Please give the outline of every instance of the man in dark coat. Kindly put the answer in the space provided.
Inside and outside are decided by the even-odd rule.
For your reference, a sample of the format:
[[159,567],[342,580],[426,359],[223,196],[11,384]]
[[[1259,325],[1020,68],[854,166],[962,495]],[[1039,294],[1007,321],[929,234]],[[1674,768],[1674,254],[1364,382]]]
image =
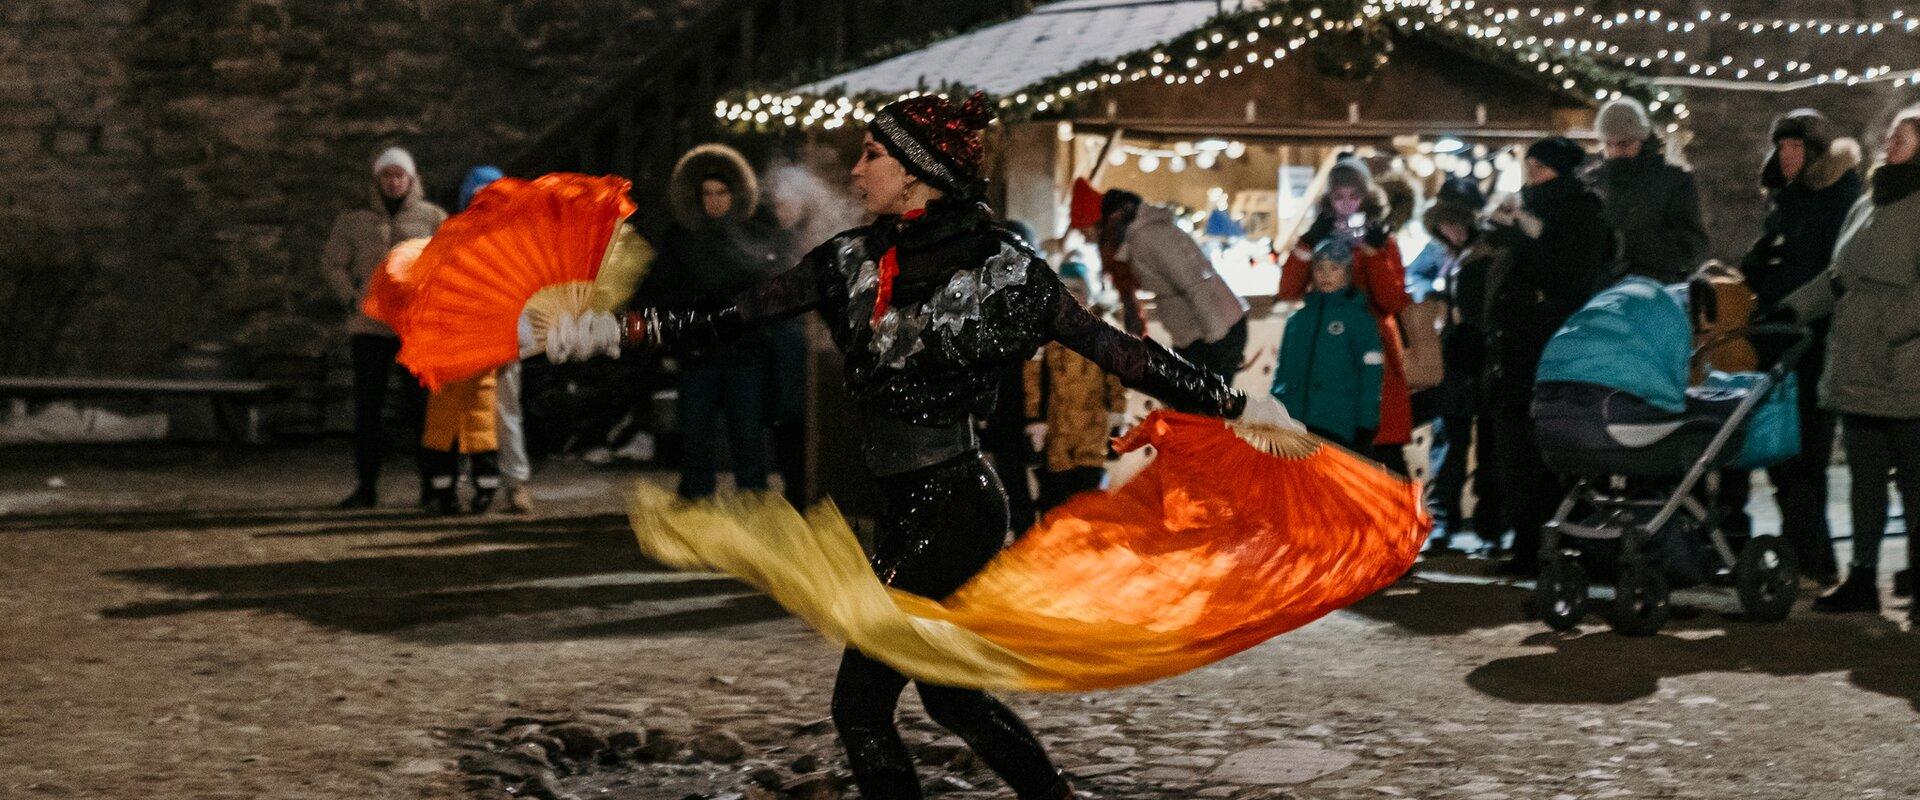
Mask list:
[[1488,214],[1488,243],[1501,249],[1487,280],[1487,307],[1483,316],[1488,328],[1487,409],[1498,431],[1496,447],[1506,520],[1516,531],[1511,558],[1500,566],[1503,574],[1526,575],[1537,573],[1541,526],[1549,521],[1563,491],[1559,480],[1544,464],[1536,440],[1531,410],[1535,377],[1544,348],[1555,332],[1609,280],[1607,266],[1613,253],[1613,238],[1601,211],[1601,200],[1575,176],[1587,154],[1573,141],[1557,137],[1533,143],[1526,155],[1526,184],[1517,203],[1505,201]]
[[[1741,262],[1742,271],[1758,299],[1758,311],[1763,315],[1775,312],[1781,300],[1827,270],[1846,215],[1863,190],[1860,144],[1853,139],[1839,136],[1835,126],[1816,110],[1799,108],[1774,122],[1771,138],[1775,147],[1759,177],[1770,199],[1762,234]],[[1796,553],[1802,574],[1825,585],[1837,581],[1838,573],[1826,514],[1828,502],[1827,466],[1831,459],[1837,424],[1833,414],[1819,407],[1817,390],[1825,366],[1827,321],[1821,320],[1813,325],[1814,340],[1797,366],[1801,441],[1801,455],[1768,469],[1781,515],[1781,532]],[[1721,504],[1729,511],[1731,526],[1742,527],[1748,488],[1746,480],[1723,478]],[[1766,365],[1777,359],[1786,342],[1763,336],[1755,342]]]
[[1591,172],[1591,186],[1603,201],[1606,221],[1619,236],[1619,247],[1611,274],[1616,278],[1631,274],[1646,276],[1665,283],[1683,283],[1703,263],[1708,245],[1697,188],[1691,171],[1665,161],[1662,142],[1655,134],[1647,110],[1631,97],[1621,97],[1602,107],[1595,124],[1605,149],[1605,161]]
[[[725,145],[709,144],[694,148],[680,159],[670,179],[670,205],[675,224],[662,241],[660,253],[642,293],[656,304],[697,306],[727,302],[772,271],[788,266],[782,256],[787,249],[776,228],[754,212],[758,206],[758,179],[742,155]],[[709,496],[715,492],[719,428],[723,418],[736,489],[755,490],[767,487],[767,381],[774,350],[770,332],[762,330],[727,344],[685,354],[682,360],[678,405],[683,447],[679,493],[688,499]]]

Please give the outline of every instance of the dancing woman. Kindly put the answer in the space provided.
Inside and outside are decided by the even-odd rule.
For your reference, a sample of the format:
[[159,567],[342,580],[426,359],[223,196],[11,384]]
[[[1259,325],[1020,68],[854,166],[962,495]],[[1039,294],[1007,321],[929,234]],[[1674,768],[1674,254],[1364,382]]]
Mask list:
[[[932,95],[889,104],[874,116],[851,177],[876,222],[839,234],[804,257],[798,266],[762,282],[719,311],[646,310],[627,316],[617,328],[596,321],[576,334],[599,339],[617,332],[625,346],[688,347],[712,342],[810,310],[819,311],[846,360],[846,383],[857,407],[865,460],[877,477],[885,499],[871,565],[884,584],[936,600],[952,593],[988,563],[1002,546],[1007,520],[1006,494],[977,449],[972,418],[990,410],[1000,376],[1049,341],[1057,341],[1174,409],[1278,427],[1296,427],[1279,403],[1268,396],[1247,396],[1154,343],[1114,329],[1084,309],[1029,246],[993,221],[984,202],[982,132],[993,118],[979,95],[959,105]],[[914,766],[893,722],[898,696],[910,679],[851,647],[844,654],[833,694],[832,715],[862,796],[874,800],[922,797]],[[1033,734],[1009,709],[982,691],[920,683],[916,684],[930,718],[962,738],[1024,800],[1071,798],[1074,792]],[[608,343],[580,342],[582,353]]]

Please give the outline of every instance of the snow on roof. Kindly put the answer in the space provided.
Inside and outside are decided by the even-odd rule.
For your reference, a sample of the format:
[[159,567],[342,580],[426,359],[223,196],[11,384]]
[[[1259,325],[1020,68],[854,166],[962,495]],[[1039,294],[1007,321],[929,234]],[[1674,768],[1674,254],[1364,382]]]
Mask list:
[[1108,60],[1170,40],[1201,26],[1219,13],[1243,10],[1246,0],[1064,0],[1039,6],[1024,16],[939,42],[881,62],[796,88],[798,94],[823,94],[839,89],[848,94],[895,93],[953,83],[1003,96],[1094,60]]

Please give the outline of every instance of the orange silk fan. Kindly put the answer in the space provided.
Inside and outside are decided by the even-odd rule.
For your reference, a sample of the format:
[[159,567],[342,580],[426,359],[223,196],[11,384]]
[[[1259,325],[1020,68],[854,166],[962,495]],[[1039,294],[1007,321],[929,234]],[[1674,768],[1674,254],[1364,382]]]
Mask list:
[[652,249],[622,221],[636,209],[627,194],[631,183],[619,177],[555,173],[530,181],[502,177],[478,193],[467,210],[446,220],[432,238],[399,244],[376,275],[363,307],[367,314],[392,326],[403,341],[398,358],[430,388],[469,378],[519,358],[518,321],[524,311],[540,338],[558,315],[614,310],[624,303],[653,257]]
[[1293,431],[1239,430],[1218,419],[1158,410],[1116,443],[1125,451],[1151,445],[1158,453],[1144,470],[1118,489],[1081,494],[1056,509],[951,596],[936,601],[889,589],[873,575],[852,532],[828,502],[803,517],[774,496],[760,494],[688,503],[644,483],[631,503],[634,525],[642,550],[671,567],[726,572],[756,587],[825,634],[916,678],[939,684],[994,689],[1073,691],[1117,687],[1169,677],[1219,660],[1353,603],[1394,582],[1411,566],[1431,526],[1418,486],[1348,452]]

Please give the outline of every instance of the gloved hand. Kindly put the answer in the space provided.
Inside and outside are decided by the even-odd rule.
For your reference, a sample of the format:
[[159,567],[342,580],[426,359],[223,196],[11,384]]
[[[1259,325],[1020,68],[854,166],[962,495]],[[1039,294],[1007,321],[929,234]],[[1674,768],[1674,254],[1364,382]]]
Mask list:
[[1516,225],[1516,217],[1520,210],[1520,197],[1516,194],[1509,193],[1498,196],[1489,206],[1486,215],[1488,223],[1497,226],[1509,227]]
[[1044,450],[1048,427],[1045,422],[1033,422],[1026,425],[1025,432],[1033,452],[1040,452]]
[[550,363],[562,363],[572,360],[583,360],[601,355],[618,356],[622,339],[621,323],[609,312],[587,312],[579,315],[564,315],[556,319],[546,336],[545,349]]
[[1333,233],[1335,226],[1335,220],[1331,214],[1321,213],[1302,236],[1298,244],[1309,252]]
[[1302,424],[1292,418],[1283,405],[1271,396],[1262,394],[1249,396],[1242,412],[1234,421],[1244,426],[1273,428],[1303,432],[1307,429]]
[[1514,215],[1514,224],[1531,239],[1538,239],[1544,230],[1544,223],[1539,217],[1522,208],[1517,210]]

